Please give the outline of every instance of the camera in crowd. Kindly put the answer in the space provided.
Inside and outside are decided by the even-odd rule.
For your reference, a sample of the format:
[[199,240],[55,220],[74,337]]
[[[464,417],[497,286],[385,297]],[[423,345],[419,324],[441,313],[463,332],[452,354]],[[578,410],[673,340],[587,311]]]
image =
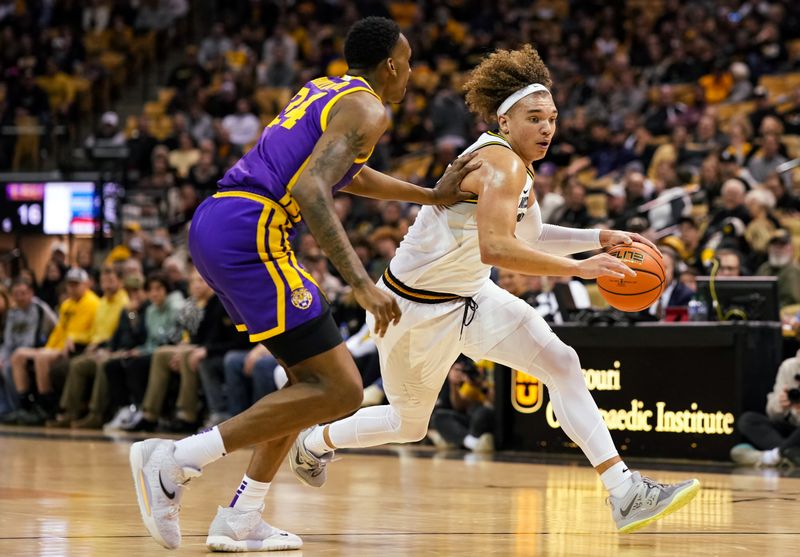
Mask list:
[[472,360],[466,357],[460,357],[457,361],[458,364],[460,364],[463,372],[472,383],[479,383],[482,378],[481,372],[476,365]]
[[[787,390],[787,396],[790,402],[794,404],[800,403],[800,387],[796,387]],[[800,386],[800,374],[795,374],[794,378]]]

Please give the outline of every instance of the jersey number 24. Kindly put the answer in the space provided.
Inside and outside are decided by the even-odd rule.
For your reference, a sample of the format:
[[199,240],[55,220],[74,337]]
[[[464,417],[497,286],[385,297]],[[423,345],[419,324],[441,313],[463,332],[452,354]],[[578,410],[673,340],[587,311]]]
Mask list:
[[303,86],[300,90],[279,115],[270,123],[268,127],[272,127],[279,124],[286,129],[292,129],[295,125],[305,114],[309,106],[316,100],[321,97],[325,96],[326,93],[322,92],[309,96],[310,89]]

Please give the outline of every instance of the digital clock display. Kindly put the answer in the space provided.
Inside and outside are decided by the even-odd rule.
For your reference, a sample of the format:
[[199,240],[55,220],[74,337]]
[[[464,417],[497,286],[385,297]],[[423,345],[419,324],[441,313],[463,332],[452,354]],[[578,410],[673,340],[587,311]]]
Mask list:
[[51,182],[29,183],[14,182],[1,185],[2,198],[0,205],[0,233],[21,233],[94,235],[99,222],[100,200],[95,182]]

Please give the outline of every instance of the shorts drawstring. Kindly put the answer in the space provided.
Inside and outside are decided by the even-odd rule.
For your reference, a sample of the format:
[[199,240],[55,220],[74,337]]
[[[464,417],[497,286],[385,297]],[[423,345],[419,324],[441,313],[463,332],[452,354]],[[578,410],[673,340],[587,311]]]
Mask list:
[[464,305],[464,313],[461,326],[460,333],[460,339],[463,335],[463,331],[465,326],[469,326],[473,320],[475,316],[477,310],[479,306],[477,302],[471,297],[466,297]]

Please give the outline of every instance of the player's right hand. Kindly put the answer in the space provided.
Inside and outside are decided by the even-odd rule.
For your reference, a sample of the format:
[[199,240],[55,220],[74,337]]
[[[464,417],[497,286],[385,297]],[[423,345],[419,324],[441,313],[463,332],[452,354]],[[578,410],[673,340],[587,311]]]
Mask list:
[[578,276],[584,279],[593,279],[602,276],[608,276],[616,278],[635,277],[636,273],[619,259],[606,253],[602,253],[594,256],[582,261],[578,264]]
[[389,325],[398,323],[401,316],[401,311],[394,297],[370,283],[363,287],[353,289],[353,293],[357,303],[373,316],[375,321],[374,331],[379,337],[383,337]]

